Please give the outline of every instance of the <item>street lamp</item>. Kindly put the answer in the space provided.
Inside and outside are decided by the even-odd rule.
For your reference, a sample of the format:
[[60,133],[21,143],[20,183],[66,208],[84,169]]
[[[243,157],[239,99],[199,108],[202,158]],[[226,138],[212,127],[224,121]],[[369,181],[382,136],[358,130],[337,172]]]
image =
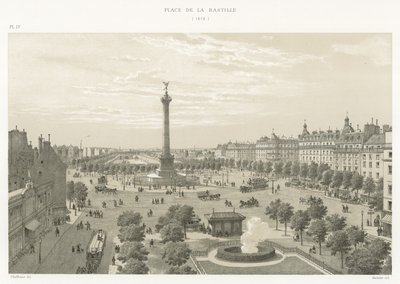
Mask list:
[[39,248],[38,261],[40,265],[41,263],[41,259],[42,261],[41,256],[41,250],[42,240],[43,232],[40,233],[39,244]]
[[364,212],[362,209],[361,214],[361,230],[363,230],[363,216]]

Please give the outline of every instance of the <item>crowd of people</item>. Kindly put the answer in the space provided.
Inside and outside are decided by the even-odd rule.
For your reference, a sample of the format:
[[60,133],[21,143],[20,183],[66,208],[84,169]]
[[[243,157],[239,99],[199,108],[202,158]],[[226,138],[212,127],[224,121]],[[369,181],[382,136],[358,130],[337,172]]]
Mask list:
[[95,211],[89,210],[89,215],[90,217],[99,218],[103,218],[103,211],[101,210],[93,210]]
[[160,204],[164,204],[164,199],[162,198],[153,198],[152,200],[152,204],[155,205]]

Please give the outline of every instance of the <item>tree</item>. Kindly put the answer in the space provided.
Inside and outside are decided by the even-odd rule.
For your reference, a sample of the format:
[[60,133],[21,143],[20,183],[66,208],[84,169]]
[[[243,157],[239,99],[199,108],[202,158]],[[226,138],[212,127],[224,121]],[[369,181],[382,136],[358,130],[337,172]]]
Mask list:
[[285,224],[285,237],[287,234],[287,223],[290,222],[291,219],[294,214],[293,208],[294,207],[289,204],[291,203],[282,203],[278,210],[278,215],[277,213],[280,222]]
[[350,256],[346,258],[346,266],[347,264],[349,274],[379,274],[381,268],[382,262],[377,257],[373,255],[373,253],[366,248],[360,248],[354,250]]
[[143,241],[145,236],[144,231],[144,227],[135,225],[131,224],[133,225],[124,226],[120,228],[120,234],[118,235],[120,240],[123,242],[126,241],[134,241],[139,242]]
[[145,261],[147,260],[147,256],[149,253],[141,242],[133,242],[127,241],[122,244],[118,256],[118,260],[120,260],[123,262],[127,261],[128,259],[133,258],[141,261]]
[[322,179],[321,183],[326,186],[329,186],[331,184],[333,175],[333,171],[331,170],[327,170],[323,172]]
[[[342,185],[344,189],[349,190],[349,189],[351,186],[352,174],[353,176],[352,172],[345,171],[343,174],[343,178]],[[348,194],[349,196],[349,191]]]
[[331,249],[332,256],[339,252],[341,257],[341,267],[343,270],[344,264],[344,255],[350,251],[351,249],[351,244],[348,236],[346,232],[342,230],[338,230],[340,231],[334,231],[329,237],[327,241],[327,247]]
[[280,199],[276,199],[276,200],[270,202],[270,205],[266,207],[266,209],[265,213],[268,217],[268,214],[270,218],[276,221],[276,230],[278,230],[278,220],[279,216],[278,215],[279,209],[282,204],[281,200]]
[[177,214],[175,217],[178,222],[183,226],[184,232],[184,236],[186,240],[186,228],[187,224],[191,221],[194,214],[194,210],[192,206],[186,205],[182,205],[184,206],[179,207]]
[[280,162],[276,162],[274,165],[274,170],[275,174],[279,176],[280,175],[282,174],[283,166],[283,162],[279,161]]
[[134,225],[138,225],[141,223],[143,216],[142,218],[141,214],[132,210],[128,211],[124,211],[118,218],[117,223],[118,226],[127,226],[132,224]]
[[291,174],[292,176],[297,177],[299,175],[300,169],[300,165],[298,161],[296,161],[292,163]]
[[346,217],[340,216],[340,215],[336,213],[326,217],[327,224],[328,228],[328,230],[332,232],[342,230],[346,227]]
[[186,243],[182,242],[178,243],[174,242],[168,242],[165,247],[162,259],[164,259],[167,264],[174,266],[180,266],[186,263],[190,256],[191,251],[187,245]]
[[363,177],[359,174],[356,172],[352,175],[351,185],[353,192],[355,189],[358,196],[358,190],[362,188],[363,186]]
[[307,177],[308,173],[308,164],[306,163],[302,163],[300,166],[300,177],[305,178]]
[[309,215],[311,219],[322,219],[327,213],[327,207],[323,205],[322,199],[319,198],[320,201],[318,202],[311,203],[308,209],[307,208],[308,215]]
[[380,178],[376,184],[376,190],[372,197],[372,198],[369,202],[370,207],[372,208],[376,208],[377,211],[382,211],[383,209],[383,178]]
[[391,275],[392,273],[392,260],[391,256],[388,256],[388,257],[383,266],[381,272],[381,274],[387,275]]
[[316,178],[318,173],[318,165],[314,162],[313,162],[309,165],[308,176],[309,178],[315,181]]
[[363,187],[363,191],[368,194],[368,200],[370,200],[370,197],[371,193],[375,192],[375,190],[376,186],[374,181],[373,178],[369,177],[368,176],[365,180]]
[[149,269],[146,265],[146,264],[139,260],[132,258],[125,263],[125,264],[121,270],[121,272],[119,273],[126,274],[147,274],[149,270]]
[[191,266],[185,265],[183,266],[178,267],[176,266],[172,266],[167,270],[166,274],[197,274],[197,272],[190,267]]
[[182,226],[181,225],[174,222],[172,222],[163,227],[160,231],[161,236],[163,243],[171,241],[172,242],[178,242],[183,241],[184,237],[184,230]]
[[284,166],[283,169],[283,175],[286,177],[290,177],[291,173],[292,166],[292,162],[291,161],[287,161]]
[[265,172],[268,174],[272,172],[272,164],[273,166],[272,162],[268,161],[265,165]]
[[371,253],[379,259],[382,260],[386,259],[390,253],[391,249],[390,243],[384,241],[384,240],[378,238],[373,240],[372,240],[370,244],[369,243],[367,247],[371,252]]
[[319,253],[321,256],[322,248],[322,242],[324,242],[326,238],[327,234],[327,226],[325,220],[316,220],[312,221],[308,231],[313,237],[314,241],[316,241],[319,245]]
[[[330,169],[329,165],[324,163],[325,164],[319,164],[318,166],[317,175],[317,179],[320,180],[323,178],[323,173],[328,170]],[[330,183],[331,182],[327,183],[330,184]]]
[[67,183],[67,187],[66,194],[67,198],[69,201],[69,208],[71,208],[71,203],[73,199],[74,201],[75,196],[74,195],[74,181],[68,181]]
[[264,171],[264,163],[261,161],[259,161],[257,167],[257,171],[260,173]]
[[343,172],[339,171],[336,171],[334,174],[332,181],[332,186],[336,188],[340,188],[341,184],[342,186],[343,178]]
[[300,232],[301,245],[303,245],[303,231],[306,229],[310,222],[310,218],[307,212],[308,211],[299,210],[295,212],[291,219],[291,228],[295,230]]
[[77,203],[84,203],[88,194],[88,189],[84,183],[80,182],[76,182],[74,185],[74,197]]
[[356,226],[352,225],[346,229],[346,233],[348,234],[350,242],[353,244],[355,249],[357,248],[357,244],[359,243],[363,243],[366,235],[368,235],[362,230],[361,230]]

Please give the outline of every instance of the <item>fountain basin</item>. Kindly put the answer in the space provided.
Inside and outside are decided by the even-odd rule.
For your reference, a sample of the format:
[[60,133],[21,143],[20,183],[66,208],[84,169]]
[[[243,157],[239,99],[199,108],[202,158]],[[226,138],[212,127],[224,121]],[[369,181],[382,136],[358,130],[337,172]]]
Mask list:
[[234,262],[261,262],[269,259],[275,256],[275,250],[273,247],[265,246],[257,246],[259,252],[253,253],[243,253],[240,246],[232,246],[222,247],[218,248],[217,252],[216,257],[223,260]]

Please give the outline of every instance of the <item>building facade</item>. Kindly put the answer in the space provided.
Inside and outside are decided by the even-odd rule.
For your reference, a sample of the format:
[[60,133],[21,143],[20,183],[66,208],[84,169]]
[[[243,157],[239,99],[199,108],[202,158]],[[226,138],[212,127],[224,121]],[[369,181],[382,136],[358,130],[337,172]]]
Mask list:
[[241,214],[234,212],[236,211],[230,212],[214,212],[214,211],[210,214],[205,214],[205,218],[207,219],[208,223],[208,227],[211,231],[212,236],[222,236],[222,235],[226,236],[241,235],[242,233],[242,222],[246,217]]
[[383,197],[383,217],[382,219],[383,235],[388,237],[392,237],[392,130],[384,132],[385,141],[383,153],[383,178],[384,182]]
[[47,142],[41,135],[38,140],[38,147],[32,149],[31,144],[28,146],[26,131],[20,132],[17,128],[9,132],[9,194],[8,198],[9,222],[9,245],[10,261],[16,260],[20,252],[37,240],[41,232],[47,229],[56,221],[64,222],[67,215],[66,200],[66,166],[61,160],[51,146],[50,141],[50,134]]
[[256,149],[255,153],[256,159],[254,160],[265,162],[284,161],[294,161],[298,160],[299,156],[299,147],[298,140],[293,138],[279,137],[274,133],[272,133],[270,138],[266,136],[260,138],[256,143]]
[[304,163],[310,164],[313,162],[319,164],[328,164],[332,169],[334,162],[334,154],[336,143],[340,136],[340,132],[338,130],[336,131],[329,130],[325,131],[314,131],[311,133],[308,131],[306,122],[305,124],[304,122],[302,134],[299,137],[299,162]]

